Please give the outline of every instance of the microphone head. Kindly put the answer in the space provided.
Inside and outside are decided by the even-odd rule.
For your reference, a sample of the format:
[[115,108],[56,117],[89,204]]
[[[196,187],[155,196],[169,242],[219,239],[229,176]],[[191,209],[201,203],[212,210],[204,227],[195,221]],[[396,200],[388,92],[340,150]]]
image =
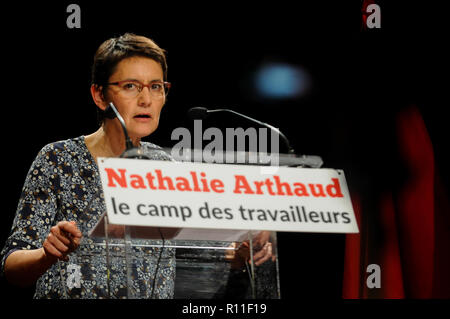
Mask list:
[[201,119],[201,120],[205,119],[208,115],[208,109],[203,107],[194,107],[188,110],[188,117],[192,120]]

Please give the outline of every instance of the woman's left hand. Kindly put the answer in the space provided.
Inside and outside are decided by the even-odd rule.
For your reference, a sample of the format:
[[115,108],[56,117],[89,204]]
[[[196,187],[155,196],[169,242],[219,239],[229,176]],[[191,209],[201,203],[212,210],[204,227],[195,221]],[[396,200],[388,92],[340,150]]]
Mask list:
[[253,239],[253,243],[255,254],[254,252],[253,260],[256,266],[258,266],[270,259],[274,262],[276,257],[273,252],[273,246],[270,240],[271,231],[262,231]]
[[[273,251],[273,245],[270,241],[271,231],[262,231],[252,239],[254,252],[253,257],[254,265],[258,266],[271,259],[275,261],[276,257]],[[241,268],[246,261],[250,263],[252,262],[250,259],[250,246],[249,241],[246,241],[241,244],[237,250],[235,250],[226,257],[233,260],[232,264],[233,268]]]

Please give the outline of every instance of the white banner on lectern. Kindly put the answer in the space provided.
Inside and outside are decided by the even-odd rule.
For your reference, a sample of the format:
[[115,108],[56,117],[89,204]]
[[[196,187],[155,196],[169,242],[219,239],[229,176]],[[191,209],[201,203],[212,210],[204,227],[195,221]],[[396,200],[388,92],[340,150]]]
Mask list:
[[358,229],[343,170],[280,167],[273,175],[261,174],[261,166],[195,163],[113,158],[99,158],[98,162],[109,222],[113,224],[186,228],[286,231],[299,232],[357,233]]

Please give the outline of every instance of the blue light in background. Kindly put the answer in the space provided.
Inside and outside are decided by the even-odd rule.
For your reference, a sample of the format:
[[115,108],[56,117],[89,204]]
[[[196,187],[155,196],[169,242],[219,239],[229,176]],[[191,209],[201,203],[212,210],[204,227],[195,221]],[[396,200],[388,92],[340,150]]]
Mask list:
[[310,76],[303,68],[284,63],[270,63],[262,66],[255,74],[255,85],[257,94],[264,98],[277,99],[288,99],[297,98],[305,94],[308,90],[310,86]]

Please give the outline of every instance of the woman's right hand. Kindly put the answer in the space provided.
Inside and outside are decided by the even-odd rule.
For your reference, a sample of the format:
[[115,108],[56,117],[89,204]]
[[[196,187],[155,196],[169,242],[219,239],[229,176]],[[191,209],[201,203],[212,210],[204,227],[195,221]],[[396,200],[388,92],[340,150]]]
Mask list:
[[81,231],[77,228],[76,222],[61,221],[56,225],[51,228],[49,233],[43,244],[43,248],[47,257],[56,261],[58,259],[68,261],[68,255],[72,252],[77,249],[81,241],[82,235]]

